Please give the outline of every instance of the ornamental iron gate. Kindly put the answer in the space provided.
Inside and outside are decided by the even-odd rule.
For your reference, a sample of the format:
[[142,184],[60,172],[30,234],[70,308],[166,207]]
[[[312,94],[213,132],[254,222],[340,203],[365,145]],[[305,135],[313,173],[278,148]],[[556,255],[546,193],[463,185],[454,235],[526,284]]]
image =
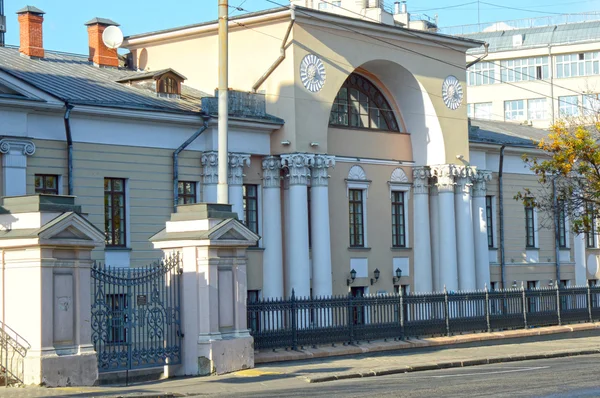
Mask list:
[[92,310],[91,324],[92,328],[92,341],[97,354],[99,372],[105,372],[156,367],[181,363],[180,297],[181,289],[181,259],[177,253],[154,264],[138,268],[115,268],[103,265],[94,265],[91,270]]

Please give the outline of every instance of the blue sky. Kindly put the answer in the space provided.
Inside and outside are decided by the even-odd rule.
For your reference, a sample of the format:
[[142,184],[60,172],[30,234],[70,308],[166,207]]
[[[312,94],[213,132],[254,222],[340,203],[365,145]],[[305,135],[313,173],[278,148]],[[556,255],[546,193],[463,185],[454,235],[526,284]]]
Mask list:
[[[7,27],[6,44],[18,45],[18,24],[15,11],[26,5],[33,5],[46,12],[44,26],[44,47],[48,49],[85,54],[87,50],[87,35],[84,23],[94,17],[110,18],[119,23],[125,35],[140,33],[216,19],[218,0],[172,0],[168,1],[146,0],[102,0],[98,1],[80,0],[4,0],[7,19]],[[491,22],[521,18],[526,18],[558,14],[600,10],[600,0],[511,0],[479,0],[479,15],[481,22]],[[478,16],[477,1],[469,0],[408,0],[408,12],[428,14],[433,17],[437,12],[440,26],[448,26],[477,23]],[[276,7],[273,3],[266,0],[229,0],[230,5],[237,6],[243,3],[242,7],[250,12]],[[530,10],[524,11],[497,7],[490,4],[496,4],[506,7],[520,8]],[[273,0],[282,4],[288,4],[288,0]],[[231,10],[235,16],[241,12]],[[384,0],[392,4],[393,0]]]

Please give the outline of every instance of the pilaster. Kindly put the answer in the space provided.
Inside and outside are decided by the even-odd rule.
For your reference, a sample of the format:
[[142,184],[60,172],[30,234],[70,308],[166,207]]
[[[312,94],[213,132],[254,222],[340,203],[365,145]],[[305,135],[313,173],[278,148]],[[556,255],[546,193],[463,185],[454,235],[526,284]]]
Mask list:
[[280,298],[284,296],[283,275],[282,237],[281,202],[281,190],[280,192],[281,179],[280,175],[281,169],[281,162],[278,156],[267,156],[262,159],[263,177],[263,231],[262,236],[264,249],[263,262],[263,298]]
[[491,180],[491,171],[478,170],[473,176],[472,203],[473,237],[474,241],[476,282],[476,288],[481,289],[487,284],[489,287],[490,277],[489,252],[487,234],[487,226],[486,203],[485,199],[486,193],[486,183]]
[[35,144],[31,141],[17,138],[4,138],[0,140],[0,153],[2,154],[3,178],[3,196],[17,196],[26,195],[26,179],[27,157],[33,155],[36,150]]
[[433,290],[431,251],[430,216],[429,201],[429,187],[430,169],[425,166],[413,167],[414,217],[418,221],[414,223],[414,251],[413,290],[416,292],[429,292]]

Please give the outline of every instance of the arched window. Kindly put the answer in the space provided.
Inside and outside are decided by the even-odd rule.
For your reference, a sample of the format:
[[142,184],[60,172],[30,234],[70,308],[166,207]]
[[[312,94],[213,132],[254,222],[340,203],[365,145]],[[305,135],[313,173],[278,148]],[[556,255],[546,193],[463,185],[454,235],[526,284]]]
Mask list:
[[399,131],[399,127],[393,112],[389,104],[383,95],[369,80],[358,74],[352,73],[345,81],[337,95],[332,108],[330,116],[330,125],[335,126],[346,126],[354,128],[363,128],[392,131]]

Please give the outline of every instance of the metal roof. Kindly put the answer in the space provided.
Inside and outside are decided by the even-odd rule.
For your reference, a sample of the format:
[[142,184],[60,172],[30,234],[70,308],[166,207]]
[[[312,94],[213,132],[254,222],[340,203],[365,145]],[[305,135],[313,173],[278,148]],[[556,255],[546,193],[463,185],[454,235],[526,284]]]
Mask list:
[[[489,52],[509,51],[532,48],[572,44],[591,42],[600,40],[600,21],[591,21],[587,22],[583,22],[549,26],[518,29],[509,29],[490,32],[482,32],[464,35],[463,37],[484,41],[489,43]],[[517,35],[521,35],[522,41],[522,45],[518,46],[513,46],[513,37]],[[478,53],[483,51],[482,47],[476,49],[472,49],[467,52],[471,53]]]
[[45,14],[45,12],[38,8],[34,6],[26,6],[16,11],[16,14],[26,13],[31,12],[29,13],[40,14]]
[[106,18],[102,18],[96,17],[92,19],[84,24],[84,25],[88,26],[87,25],[101,24],[106,25],[121,26],[116,22]]
[[516,123],[474,119],[469,119],[469,141],[472,143],[478,143],[513,146],[521,146],[535,148],[540,140],[547,137],[549,131],[529,126]]

